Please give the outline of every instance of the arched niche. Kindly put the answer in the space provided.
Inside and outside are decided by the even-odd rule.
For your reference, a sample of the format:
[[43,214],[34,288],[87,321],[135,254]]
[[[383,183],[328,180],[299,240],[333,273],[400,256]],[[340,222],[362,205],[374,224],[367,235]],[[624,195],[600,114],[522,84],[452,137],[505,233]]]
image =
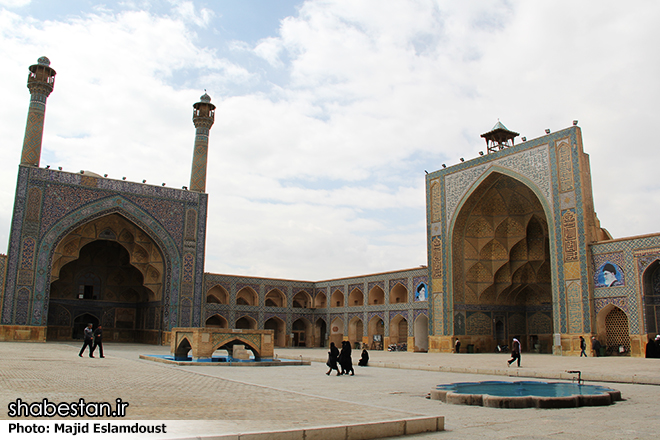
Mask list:
[[362,306],[364,303],[364,295],[362,291],[358,288],[355,288],[350,292],[348,300],[348,305],[349,307],[353,307]]
[[405,303],[408,299],[408,290],[400,283],[398,283],[390,290],[389,299],[390,304]]
[[222,316],[218,314],[214,314],[207,319],[205,323],[205,327],[218,328],[228,328],[228,321]]
[[236,304],[241,305],[256,306],[258,303],[258,296],[256,292],[250,287],[244,287],[238,291],[236,295]]
[[228,304],[229,295],[227,291],[222,285],[216,285],[207,291],[207,303],[212,304]]
[[278,289],[272,289],[266,294],[265,299],[265,307],[286,307],[286,297],[282,291]]
[[339,290],[335,290],[331,296],[330,307],[344,307],[344,294]]
[[311,297],[307,292],[303,291],[299,291],[299,292],[295,294],[292,300],[292,304],[293,308],[311,308],[312,300],[311,302]]
[[257,322],[255,319],[248,315],[244,315],[236,320],[234,327],[236,329],[250,329],[254,330],[257,329]]
[[326,293],[320,292],[316,295],[314,302],[314,307],[317,308],[325,308],[327,305],[327,298],[325,294]]
[[380,305],[385,304],[385,294],[382,288],[378,286],[374,286],[369,292],[368,303],[370,305]]

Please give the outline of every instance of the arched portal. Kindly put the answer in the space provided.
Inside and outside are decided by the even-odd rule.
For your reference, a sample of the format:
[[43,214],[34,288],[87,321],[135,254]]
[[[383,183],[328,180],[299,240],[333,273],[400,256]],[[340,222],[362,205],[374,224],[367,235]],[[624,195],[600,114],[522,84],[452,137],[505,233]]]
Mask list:
[[293,339],[292,343],[294,347],[303,347],[308,346],[308,342],[311,345],[312,327],[311,323],[307,320],[303,318],[300,318],[292,323],[292,327]]
[[397,314],[390,322],[390,331],[389,335],[390,339],[390,344],[400,344],[407,343],[408,329],[408,323],[406,319],[401,315]]
[[[458,316],[462,322],[455,322],[454,333],[458,336],[468,336],[467,340],[477,343],[481,350],[492,351],[505,335],[520,337],[524,347],[530,347],[529,337],[546,346],[552,346],[552,302],[551,269],[548,222],[544,208],[533,190],[520,181],[501,173],[493,172],[473,191],[462,206],[455,220],[452,235],[452,282],[454,317]],[[533,315],[539,318],[532,323],[527,320]],[[538,313],[544,314],[547,319],[540,319]]]
[[315,324],[314,335],[315,333],[315,347],[322,347],[326,346],[326,341],[328,337],[327,330],[327,326],[325,320],[322,318],[318,318]]
[[103,324],[105,340],[157,343],[162,325],[162,299],[164,264],[162,253],[154,241],[142,230],[119,214],[109,214],[78,227],[63,238],[54,250],[51,272],[48,324],[48,339],[68,339],[76,335],[75,322],[68,324],[62,317],[65,310],[74,317],[86,313],[98,317],[96,325]]
[[421,314],[414,320],[414,326],[413,330],[414,334],[414,351],[419,352],[428,352],[428,337],[429,333],[428,324],[428,318],[425,314]]
[[357,317],[354,317],[349,321],[348,338],[351,343],[351,346],[355,347],[355,343],[357,342],[361,344],[362,340],[364,327],[363,323],[361,319]]
[[273,330],[274,338],[274,347],[286,347],[286,326],[285,322],[281,319],[277,317],[272,317],[264,322],[264,329],[269,330]]
[[384,327],[384,323],[383,319],[379,316],[374,316],[369,320],[368,332],[368,336],[371,343],[370,348],[376,350],[383,350]]
[[629,322],[626,313],[619,307],[610,304],[600,310],[597,316],[597,324],[599,336],[604,333],[606,352],[607,355],[630,355],[630,345]]
[[342,318],[337,317],[332,320],[330,325],[331,329],[329,337],[329,343],[334,342],[336,346],[340,347],[343,339],[344,331],[344,324]]
[[660,332],[660,261],[656,260],[646,268],[643,274],[643,292],[644,322],[645,328],[644,333],[653,337]]

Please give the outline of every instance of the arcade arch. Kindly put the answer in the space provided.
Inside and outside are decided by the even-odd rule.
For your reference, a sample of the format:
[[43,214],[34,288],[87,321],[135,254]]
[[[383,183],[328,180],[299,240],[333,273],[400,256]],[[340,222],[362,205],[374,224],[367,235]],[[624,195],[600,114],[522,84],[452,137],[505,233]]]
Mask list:
[[257,329],[257,321],[253,318],[251,316],[245,315],[236,320],[236,322],[234,328],[237,329]]
[[264,329],[269,330],[273,330],[274,334],[274,347],[286,347],[286,324],[283,320],[278,317],[272,317],[264,322]]
[[327,298],[324,292],[319,292],[316,296],[314,303],[314,307],[319,308],[325,308],[326,306]]
[[314,330],[314,347],[322,347],[326,346],[326,341],[328,337],[326,321],[322,318],[318,318],[315,323]]
[[344,329],[344,325],[343,321],[340,317],[336,317],[331,321],[330,328],[329,343],[334,342],[337,347],[341,347],[341,343],[343,339],[344,333],[343,334]]
[[270,307],[286,307],[286,297],[283,292],[278,289],[272,289],[266,294],[265,301],[265,306]]
[[379,305],[385,304],[385,299],[384,301],[385,295],[383,289],[378,286],[374,286],[369,292],[368,304],[371,305]]
[[344,294],[339,290],[335,290],[332,295],[331,298],[331,307],[344,307]]
[[400,283],[398,283],[390,290],[389,299],[390,304],[405,303],[408,299],[408,290]]
[[351,344],[354,348],[356,342],[362,344],[363,331],[364,327],[363,322],[359,317],[354,317],[349,321],[348,338]]
[[348,300],[348,305],[349,307],[354,306],[362,306],[364,302],[364,295],[362,291],[358,288],[355,288],[350,292]]
[[222,304],[228,304],[229,295],[225,288],[219,285],[216,285],[210,289],[207,293],[207,303]]
[[205,323],[205,327],[220,328],[228,328],[228,321],[222,316],[218,314],[214,314],[216,315],[211,316],[207,319]]
[[599,336],[599,340],[605,340],[606,352],[609,355],[630,355],[630,342],[629,323],[627,315],[622,309],[614,305],[610,304],[599,311],[597,315],[597,328]]
[[299,318],[292,323],[292,329],[293,339],[292,343],[294,347],[299,347],[312,346],[311,335],[312,337],[312,325],[308,320],[303,318]]
[[419,352],[428,352],[428,337],[429,333],[428,324],[428,318],[425,314],[420,314],[415,320],[413,325],[414,343],[414,351]]
[[368,337],[371,342],[371,349],[379,350],[383,349],[384,326],[384,322],[381,317],[376,315],[371,318],[369,322],[368,331]]
[[660,260],[655,260],[649,265],[643,273],[642,281],[643,283],[643,296],[642,301],[644,313],[644,322],[645,328],[644,332],[648,335],[654,338],[656,334],[660,333]]
[[390,322],[390,333],[389,335],[391,344],[400,344],[407,343],[408,329],[408,323],[406,319],[401,315],[397,314]]
[[311,297],[307,292],[303,291],[299,291],[293,298],[292,302],[293,308],[310,308],[311,304],[312,304]]
[[236,305],[245,305],[254,306],[258,304],[258,296],[256,292],[250,287],[244,287],[237,292],[236,297]]

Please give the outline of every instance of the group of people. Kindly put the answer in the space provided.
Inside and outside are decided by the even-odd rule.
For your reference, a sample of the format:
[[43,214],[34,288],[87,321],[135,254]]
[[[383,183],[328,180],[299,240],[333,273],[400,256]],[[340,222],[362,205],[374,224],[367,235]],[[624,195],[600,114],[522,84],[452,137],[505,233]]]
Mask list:
[[79,353],[79,357],[82,357],[84,352],[87,347],[89,347],[89,357],[94,358],[93,354],[97,347],[99,350],[100,358],[104,358],[102,342],[102,327],[100,324],[94,331],[93,327],[93,323],[89,323],[87,327],[84,330],[84,343]]
[[660,334],[653,339],[650,337],[648,342],[646,346],[646,358],[660,358]]
[[[328,360],[326,364],[329,368],[325,375],[330,375],[333,369],[337,371],[337,376],[345,374],[355,375],[352,361],[351,352],[351,346],[350,341],[342,341],[342,347],[340,352],[334,342],[330,343],[330,350],[328,353]],[[363,349],[358,365],[361,366],[367,366],[369,358],[367,350]]]

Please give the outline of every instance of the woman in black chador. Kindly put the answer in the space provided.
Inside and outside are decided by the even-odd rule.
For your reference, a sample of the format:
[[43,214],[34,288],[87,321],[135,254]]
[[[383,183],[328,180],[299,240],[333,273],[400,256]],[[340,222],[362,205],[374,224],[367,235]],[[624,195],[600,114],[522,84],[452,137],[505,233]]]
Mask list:
[[342,341],[342,348],[339,357],[339,363],[342,370],[341,370],[340,374],[348,374],[349,372],[354,376],[354,371],[352,363],[350,341]]
[[358,363],[359,366],[366,366],[368,365],[369,355],[366,349],[363,349],[362,354],[361,352],[361,357]]
[[339,351],[333,341],[330,345],[330,350],[328,353],[328,360],[326,364],[329,368],[329,369],[326,375],[330,375],[332,369],[337,370],[337,376],[340,375],[337,363],[339,355]]

